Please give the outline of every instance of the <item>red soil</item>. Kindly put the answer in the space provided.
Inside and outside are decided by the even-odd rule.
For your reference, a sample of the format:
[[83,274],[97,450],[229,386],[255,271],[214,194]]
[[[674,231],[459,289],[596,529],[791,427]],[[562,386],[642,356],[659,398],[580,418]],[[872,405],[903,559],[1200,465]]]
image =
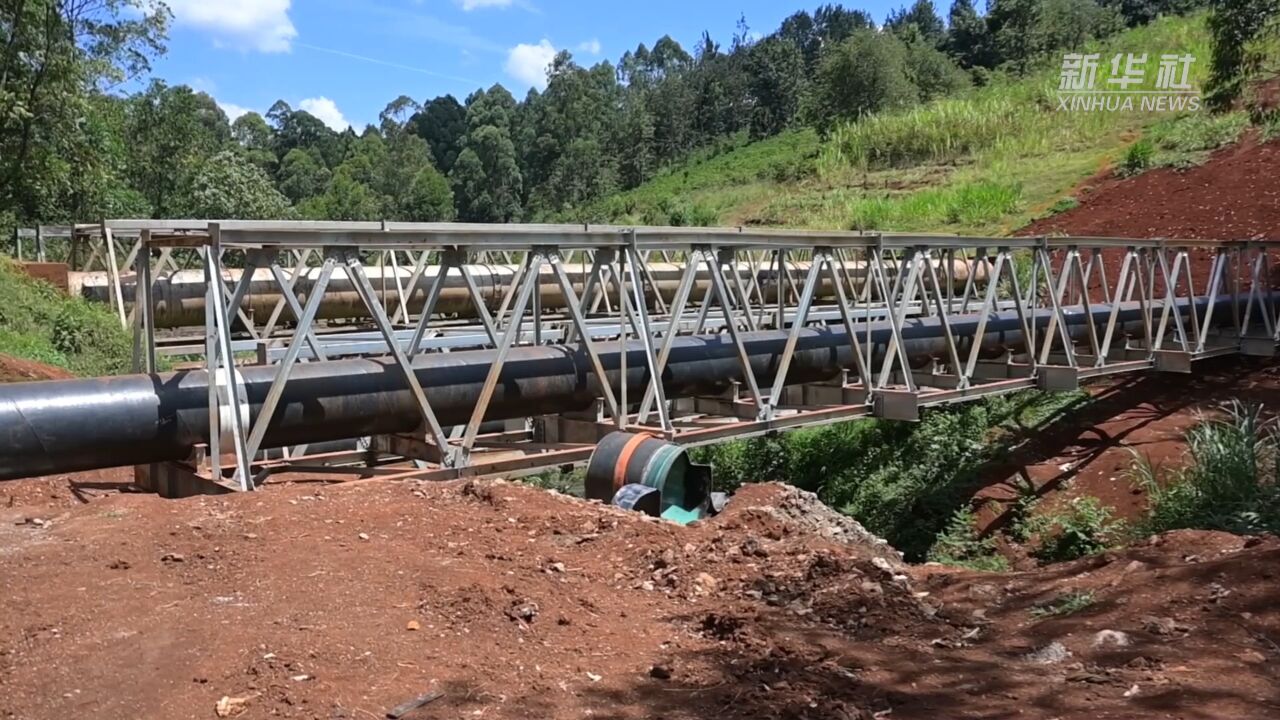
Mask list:
[[37,381],[42,380],[65,379],[73,377],[71,373],[60,368],[37,362],[14,357],[0,353],[0,383]]
[[[829,512],[778,485],[751,486],[732,501],[726,515],[687,528],[529,488],[499,483],[410,484],[372,481],[333,486],[297,483],[253,494],[172,501],[128,493],[93,498],[73,506],[0,510],[0,718],[214,718],[221,699],[228,717],[377,718],[404,701],[434,689],[444,696],[407,718],[993,718],[1268,717],[1280,712],[1280,612],[1274,575],[1280,543],[1206,534],[1176,534],[1157,544],[1048,570],[999,577],[928,567],[904,570],[881,550],[831,537],[842,527]],[[1038,619],[1029,610],[1069,592],[1093,592],[1093,604],[1068,618]],[[1043,665],[1026,656],[1056,641],[1072,656]],[[1104,628],[1127,634],[1128,646],[1093,647]]]
[[1261,143],[1256,132],[1249,132],[1241,142],[1215,152],[1205,164],[1185,170],[1159,168],[1131,178],[1119,178],[1110,173],[1085,185],[1079,191],[1080,206],[1034,223],[1018,234],[1064,234],[1086,236],[1228,240],[1280,240],[1280,142]]

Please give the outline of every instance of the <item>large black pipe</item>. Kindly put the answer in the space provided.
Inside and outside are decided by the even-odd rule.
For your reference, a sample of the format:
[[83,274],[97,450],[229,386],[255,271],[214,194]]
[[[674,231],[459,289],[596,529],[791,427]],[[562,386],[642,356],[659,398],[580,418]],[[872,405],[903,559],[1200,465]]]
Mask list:
[[[187,458],[193,445],[208,441],[208,377],[203,371],[0,385],[0,480]],[[386,359],[352,359],[296,365],[265,437],[264,448],[414,430],[421,418],[401,373]],[[505,363],[486,418],[492,420],[585,410],[598,398],[598,385],[585,352],[577,346],[515,347]],[[497,351],[483,350],[417,356],[412,365],[442,426],[467,423]],[[678,337],[662,379],[669,398],[718,393],[743,376],[734,346],[725,335]],[[831,378],[854,361],[842,327],[803,330],[787,381],[794,384]],[[761,385],[771,384],[788,336],[785,330],[744,334],[752,369]],[[932,316],[908,320],[904,329],[906,352],[918,362],[946,352],[940,321]],[[1021,345],[1022,335],[1015,311],[991,314],[980,344],[992,353]],[[256,418],[276,372],[274,367],[252,367],[241,370],[252,414]],[[626,364],[633,399],[646,380],[643,350],[637,341],[628,345]],[[855,326],[863,344],[869,336],[875,357],[881,357],[891,334],[888,323]],[[622,354],[615,343],[598,346],[610,384],[620,387]],[[1143,312],[1136,302],[1120,306],[1118,336],[1140,333]],[[964,352],[975,337],[979,315],[952,320],[952,332]],[[1073,336],[1084,337],[1088,317],[1080,308],[1067,309],[1067,324]],[[1091,316],[1098,327],[1104,326],[1111,307],[1094,305]],[[1226,306],[1235,299],[1223,298],[1215,316],[1230,318]],[[1043,329],[1048,323],[1048,313],[1041,311],[1035,322]]]

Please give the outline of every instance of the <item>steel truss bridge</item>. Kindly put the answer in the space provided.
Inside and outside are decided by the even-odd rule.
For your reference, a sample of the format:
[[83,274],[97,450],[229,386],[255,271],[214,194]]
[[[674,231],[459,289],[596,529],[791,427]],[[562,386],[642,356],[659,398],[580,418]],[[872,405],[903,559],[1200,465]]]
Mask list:
[[[273,473],[296,472],[435,479],[516,475],[584,463],[601,437],[616,430],[647,433],[689,446],[871,416],[910,421],[925,407],[1025,389],[1072,390],[1089,378],[1140,371],[1190,372],[1196,360],[1224,355],[1272,356],[1280,336],[1265,242],[1063,237],[994,238],[852,232],[606,226],[120,220],[66,229],[107,266],[107,299],[134,335],[135,376],[0,385],[0,479],[133,464],[142,485],[165,494],[255,489]],[[203,333],[165,346],[165,318],[201,318]],[[157,355],[166,350],[199,356],[200,369],[157,374]],[[194,258],[199,277],[174,290],[177,255]],[[325,321],[336,305],[364,325]]]

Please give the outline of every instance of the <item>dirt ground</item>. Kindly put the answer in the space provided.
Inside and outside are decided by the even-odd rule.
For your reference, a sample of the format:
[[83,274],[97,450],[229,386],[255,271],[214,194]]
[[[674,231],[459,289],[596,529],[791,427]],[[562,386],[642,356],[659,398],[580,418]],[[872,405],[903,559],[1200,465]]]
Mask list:
[[[0,718],[204,718],[227,717],[377,718],[404,701],[434,690],[444,694],[408,718],[741,718],[1268,717],[1280,713],[1280,606],[1275,579],[1280,542],[1181,532],[1131,550],[1036,572],[992,575],[901,565],[893,553],[809,497],[779,485],[749,486],[720,517],[686,528],[528,487],[503,483],[414,484],[370,481],[335,485],[292,483],[255,494],[170,501],[131,493],[98,494],[69,506],[61,499],[0,509]],[[1092,604],[1067,618],[1038,618],[1032,609],[1070,593],[1090,593]]]
[[[1227,357],[1198,362],[1194,375],[1147,373],[1124,375],[1088,386],[1089,400],[1069,416],[1054,419],[1046,426],[1025,429],[1024,438],[1007,460],[989,468],[982,474],[992,481],[976,495],[978,507],[987,499],[1008,505],[1030,489],[1046,500],[1041,509],[1049,511],[1075,497],[1094,496],[1113,509],[1116,517],[1127,520],[1139,519],[1147,505],[1147,493],[1131,481],[1130,472],[1137,456],[1148,459],[1158,467],[1171,470],[1187,464],[1185,432],[1203,418],[1220,417],[1233,401],[1261,403],[1265,414],[1273,417],[1280,409],[1280,365],[1272,360]],[[983,528],[998,527],[1006,518],[994,513],[990,504],[979,515]]]
[[1280,184],[1275,173],[1280,164],[1280,141],[1262,143],[1256,131],[1249,131],[1240,142],[1217,151],[1202,165],[1183,170],[1171,168],[1154,169],[1132,178],[1119,178],[1109,171],[1086,183],[1076,194],[1081,204],[1070,210],[1039,221],[1024,229],[1023,234],[1065,234],[1087,236],[1229,240],[1280,240]]
[[71,378],[72,374],[64,370],[45,364],[23,359],[0,353],[0,383],[21,382]]
[[[1276,177],[1276,168],[1280,166],[1280,141],[1262,142],[1257,131],[1249,130],[1238,143],[1214,152],[1204,164],[1187,169],[1159,168],[1125,179],[1108,169],[1077,188],[1078,207],[1035,222],[1017,233],[1021,235],[1059,234],[1102,237],[1280,241],[1280,181]],[[1203,250],[1191,249],[1191,275],[1199,293],[1208,293],[1213,254]],[[1124,251],[1117,249],[1103,252],[1109,286],[1115,288]],[[1272,287],[1280,287],[1280,247],[1269,253]],[[1252,285],[1248,267],[1240,271],[1241,287],[1246,290]],[[1158,276],[1154,281],[1156,294],[1164,293],[1165,282]],[[1096,288],[1101,284],[1096,280],[1090,284]]]

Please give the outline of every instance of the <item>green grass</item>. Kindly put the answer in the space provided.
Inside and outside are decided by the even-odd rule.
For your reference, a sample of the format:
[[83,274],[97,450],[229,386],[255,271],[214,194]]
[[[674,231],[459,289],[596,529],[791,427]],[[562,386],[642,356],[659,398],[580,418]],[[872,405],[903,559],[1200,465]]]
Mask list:
[[1043,619],[1068,616],[1086,609],[1094,604],[1096,598],[1092,592],[1075,591],[1058,596],[1046,603],[1032,607],[1030,613],[1034,619]]
[[[1184,149],[1216,142],[1235,120],[1177,120],[1175,113],[1058,111],[1056,97],[1058,68],[1052,62],[1025,79],[996,75],[988,85],[926,105],[873,115],[839,127],[825,140],[806,130],[708,152],[672,168],[638,188],[598,201],[565,220],[693,224],[760,225],[822,229],[864,228],[905,231],[1006,234],[1047,213],[1085,179],[1120,162],[1134,140],[1155,125],[1170,138],[1169,160],[1203,151]],[[1105,58],[1116,52],[1147,52],[1150,57],[1176,51],[1208,58],[1208,39],[1203,16],[1165,18],[1090,46]],[[1191,83],[1202,86],[1208,62],[1193,64]],[[1105,87],[1111,63],[1099,65],[1098,87]],[[1156,72],[1151,64],[1147,82],[1154,83]]]
[[106,308],[78,298],[68,298],[49,284],[31,278],[21,271],[11,259],[0,255],[0,353],[37,361],[63,368],[79,375],[91,376],[115,374],[128,371],[131,363],[131,343],[116,317]]
[[819,143],[816,133],[810,130],[789,131],[758,142],[745,143],[745,135],[721,149],[712,149],[697,153],[684,162],[665,169],[640,187],[604,198],[558,219],[589,222],[631,222],[648,224],[707,225],[728,222],[737,209],[768,197],[781,185],[793,183],[811,175]]
[[1097,498],[1086,496],[1073,499],[1055,512],[1036,514],[1029,510],[1025,512],[1026,521],[1013,529],[1015,535],[1025,537],[1037,536],[1038,540],[1032,552],[1033,556],[1045,563],[1068,561],[1097,554],[1118,545],[1125,535],[1125,527],[1123,523],[1113,518],[1113,509],[1102,505]]
[[1131,474],[1136,484],[1146,489],[1149,495],[1149,513],[1139,530],[1148,534],[1184,528],[1227,531],[1241,533],[1280,532],[1280,431],[1275,420],[1264,420],[1261,406],[1236,402],[1229,406],[1224,418],[1203,418],[1186,435],[1189,462],[1184,468],[1168,470],[1158,467],[1136,453]]
[[1217,115],[1200,112],[1182,115],[1159,122],[1150,127],[1144,137],[1135,147],[1148,142],[1150,156],[1145,167],[1156,167],[1167,166],[1185,168],[1203,163],[1212,151],[1236,142],[1249,123],[1249,118],[1246,112],[1232,112]]

